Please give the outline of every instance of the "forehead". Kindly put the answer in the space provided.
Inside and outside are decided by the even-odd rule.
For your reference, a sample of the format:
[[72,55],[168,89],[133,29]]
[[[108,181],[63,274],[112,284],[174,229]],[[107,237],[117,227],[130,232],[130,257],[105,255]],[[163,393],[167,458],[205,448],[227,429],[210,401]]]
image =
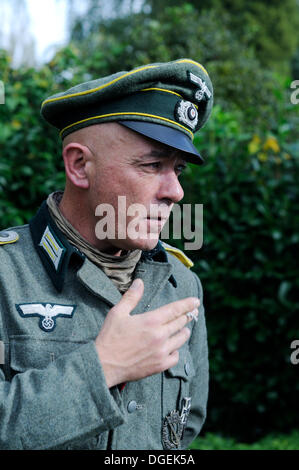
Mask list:
[[[142,159],[155,158],[180,159],[185,160],[185,153],[177,149],[142,135],[116,123],[112,127],[110,123],[106,125],[101,125],[100,133],[95,143],[97,152],[103,157],[104,153],[109,160],[112,156],[114,160],[121,161],[135,160],[140,158]],[[105,149],[105,153],[101,151]]]

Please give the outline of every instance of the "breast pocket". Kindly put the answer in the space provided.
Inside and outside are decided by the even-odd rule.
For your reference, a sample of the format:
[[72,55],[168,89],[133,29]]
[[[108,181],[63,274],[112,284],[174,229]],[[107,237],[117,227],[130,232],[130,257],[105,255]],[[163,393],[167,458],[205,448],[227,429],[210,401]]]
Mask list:
[[82,345],[83,342],[64,341],[57,339],[51,339],[35,338],[19,335],[21,336],[13,336],[9,338],[10,360],[10,367],[12,371],[12,375],[15,375],[16,373],[23,372],[29,369],[42,369],[47,367],[52,362],[62,355],[70,353]]

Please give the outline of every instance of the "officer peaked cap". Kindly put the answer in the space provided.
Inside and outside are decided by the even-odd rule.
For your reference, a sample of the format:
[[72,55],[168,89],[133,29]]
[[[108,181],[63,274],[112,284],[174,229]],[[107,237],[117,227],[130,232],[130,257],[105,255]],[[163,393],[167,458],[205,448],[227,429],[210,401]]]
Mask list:
[[136,132],[175,148],[186,152],[187,159],[195,163],[202,163],[202,158],[193,144],[194,133],[200,129],[208,120],[213,104],[213,87],[207,71],[201,64],[189,59],[180,59],[172,62],[148,64],[129,71],[125,71],[77,85],[64,92],[49,97],[42,103],[41,114],[47,121],[58,129],[62,138],[79,129],[95,124],[116,121]]

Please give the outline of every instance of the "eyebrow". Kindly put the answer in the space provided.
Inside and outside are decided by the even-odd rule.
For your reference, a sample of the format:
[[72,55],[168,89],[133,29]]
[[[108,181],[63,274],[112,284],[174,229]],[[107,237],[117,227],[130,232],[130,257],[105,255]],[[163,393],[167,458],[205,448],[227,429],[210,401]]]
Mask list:
[[142,159],[149,158],[147,159],[154,158],[168,158],[173,156],[174,157],[179,158],[185,161],[186,163],[186,159],[182,156],[185,153],[181,152],[182,155],[179,154],[176,157],[176,152],[180,152],[178,150],[166,149],[164,150],[152,150],[148,153],[136,156],[137,159]]

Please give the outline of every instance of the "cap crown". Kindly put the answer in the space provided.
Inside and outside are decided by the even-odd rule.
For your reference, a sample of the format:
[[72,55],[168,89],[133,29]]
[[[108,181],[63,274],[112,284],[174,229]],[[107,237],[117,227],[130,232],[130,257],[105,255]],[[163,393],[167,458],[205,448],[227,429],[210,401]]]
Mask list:
[[107,122],[131,120],[152,122],[174,128],[183,132],[192,140],[193,134],[203,126],[209,117],[213,103],[213,88],[208,73],[202,65],[190,59],[180,59],[180,60],[164,63],[155,63],[136,68],[130,71],[124,71],[105,77],[80,84],[64,92],[51,96],[42,103],[41,114],[48,122],[60,130],[60,134],[62,138],[74,131],[90,125]]

